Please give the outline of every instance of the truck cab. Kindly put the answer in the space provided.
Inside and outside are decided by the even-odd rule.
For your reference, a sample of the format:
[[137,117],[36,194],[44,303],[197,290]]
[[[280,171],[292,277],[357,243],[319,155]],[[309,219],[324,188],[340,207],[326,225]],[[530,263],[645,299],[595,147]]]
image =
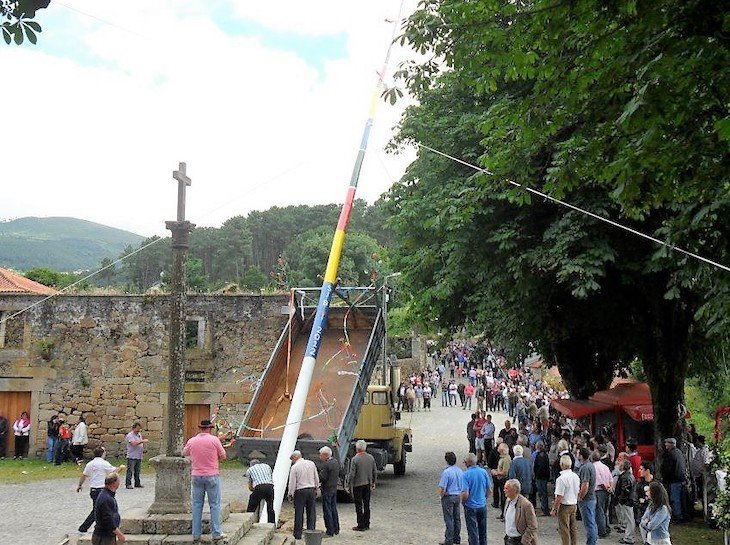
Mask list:
[[400,419],[400,413],[395,410],[390,387],[385,385],[368,385],[366,393],[358,420],[353,435],[353,440],[362,439],[366,441],[368,445],[367,452],[374,456],[378,469],[382,471],[389,464],[393,464],[395,475],[404,475],[406,467],[406,453],[412,451],[412,429],[397,426],[396,422]]

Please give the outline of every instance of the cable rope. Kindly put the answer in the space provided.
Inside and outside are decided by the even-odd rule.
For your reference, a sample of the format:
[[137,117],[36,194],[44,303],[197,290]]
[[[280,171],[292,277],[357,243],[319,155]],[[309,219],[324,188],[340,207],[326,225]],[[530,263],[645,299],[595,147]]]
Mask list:
[[[712,260],[695,253],[656,238],[652,236],[577,206],[530,187],[511,180],[506,180],[507,183],[527,191],[559,205],[563,206],[600,221],[665,247],[670,250],[682,253],[688,256],[730,273],[730,267],[721,263]],[[417,146],[432,152],[436,154],[490,176],[495,175],[490,171],[421,143],[416,142]]]

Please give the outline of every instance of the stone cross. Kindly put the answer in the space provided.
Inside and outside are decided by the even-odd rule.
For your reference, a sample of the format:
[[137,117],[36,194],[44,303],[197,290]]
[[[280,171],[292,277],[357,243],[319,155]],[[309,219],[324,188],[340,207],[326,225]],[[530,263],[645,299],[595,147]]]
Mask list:
[[185,201],[186,187],[192,184],[186,173],[186,164],[180,161],[179,169],[173,172],[173,178],[178,181],[177,221],[166,221],[166,228],[172,232],[172,250],[173,258],[170,287],[169,351],[167,412],[164,425],[165,455],[153,457],[150,461],[157,473],[155,499],[149,509],[150,513],[161,514],[190,513],[190,461],[182,457],[185,417],[185,335],[187,286],[186,281],[186,261],[189,248],[189,235],[195,225],[185,220]]
[[186,186],[191,186],[191,179],[186,174],[186,163],[180,161],[178,170],[173,172],[173,178],[178,181],[178,191],[177,214],[177,221],[181,222],[185,221]]

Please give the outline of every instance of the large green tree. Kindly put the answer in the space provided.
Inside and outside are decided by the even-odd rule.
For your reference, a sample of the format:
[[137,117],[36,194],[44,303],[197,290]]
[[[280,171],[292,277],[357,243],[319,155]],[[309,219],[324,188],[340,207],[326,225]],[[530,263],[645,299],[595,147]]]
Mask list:
[[674,435],[682,430],[677,405],[683,401],[683,384],[690,363],[728,339],[728,273],[527,193],[509,182],[529,186],[720,262],[729,262],[730,196],[727,93],[730,83],[727,3],[705,1],[611,2],[585,1],[425,0],[407,23],[403,38],[427,56],[404,67],[400,74],[421,105],[408,109],[397,144],[414,140],[487,168],[491,175],[480,174],[422,149],[403,181],[390,193],[399,243],[395,263],[413,289],[413,309],[447,327],[466,325],[484,329],[518,352],[530,341],[556,360],[571,391],[582,398],[608,383],[615,367],[638,356],[643,361],[655,403],[656,435]]
[[34,44],[37,42],[37,33],[41,33],[41,26],[34,19],[37,10],[46,8],[50,4],[50,0],[2,0],[0,3],[0,32],[6,44],[10,44],[13,42],[17,45],[22,44],[25,39]]

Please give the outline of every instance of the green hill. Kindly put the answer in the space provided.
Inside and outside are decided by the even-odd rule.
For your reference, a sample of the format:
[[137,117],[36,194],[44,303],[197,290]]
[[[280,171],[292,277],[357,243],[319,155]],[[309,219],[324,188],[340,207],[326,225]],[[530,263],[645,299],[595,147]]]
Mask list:
[[128,244],[136,246],[144,237],[130,232],[84,220],[66,217],[26,217],[0,223],[0,266],[23,271],[36,267],[47,267],[60,271],[68,272],[91,269],[97,266],[104,257],[116,258]]

